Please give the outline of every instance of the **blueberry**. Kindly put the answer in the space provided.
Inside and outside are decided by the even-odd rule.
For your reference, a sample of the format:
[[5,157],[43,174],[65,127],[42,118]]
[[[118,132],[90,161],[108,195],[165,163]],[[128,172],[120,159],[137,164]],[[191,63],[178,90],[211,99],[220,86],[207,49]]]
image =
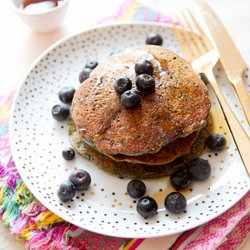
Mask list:
[[153,198],[149,197],[143,197],[138,200],[137,207],[136,206],[137,211],[140,215],[146,219],[151,217],[156,214],[158,207],[157,203],[156,202]]
[[143,74],[147,74],[152,75],[154,70],[154,68],[151,62],[147,60],[143,59],[139,60],[135,65],[135,71],[138,75]]
[[115,50],[111,52],[110,56],[114,54],[120,53],[122,51],[120,50]]
[[62,155],[65,160],[72,160],[75,156],[75,152],[73,148],[68,147],[66,148],[62,151]]
[[219,151],[223,150],[226,146],[227,142],[226,138],[222,134],[216,133],[212,133],[214,134],[209,135],[206,141],[206,144],[209,149],[209,150],[214,151]]
[[146,40],[146,44],[151,45],[159,45],[161,46],[163,42],[163,40],[161,36],[159,34],[155,33],[151,33],[147,36]]
[[59,95],[59,99],[64,103],[71,103],[75,92],[76,91],[73,87],[69,86],[70,87],[64,87],[60,90]]
[[146,187],[143,181],[135,179],[133,180],[132,180],[128,183],[127,188],[127,193],[128,193],[130,197],[134,198],[138,198],[142,197],[145,193],[146,191]]
[[88,172],[84,170],[80,169],[77,169],[72,172],[69,177],[69,181],[73,183],[77,191],[82,191],[86,189],[90,186],[91,180],[91,178]]
[[171,192],[165,199],[164,204],[167,210],[172,213],[176,213],[175,214],[183,212],[185,209],[187,204],[186,199],[181,193],[177,192]]
[[93,70],[90,68],[85,68],[80,72],[79,77],[79,82],[81,83],[85,81],[87,79],[88,79],[90,74]]
[[63,181],[65,182],[61,183],[57,192],[58,198],[62,201],[64,202],[69,201],[74,197],[76,192],[76,188],[75,188],[74,184],[69,181]]
[[64,104],[58,104],[54,106],[53,106],[52,110],[52,114],[53,118],[59,121],[66,120],[68,117],[70,113],[70,111],[68,105]]
[[207,180],[210,175],[211,171],[211,167],[208,161],[205,160],[200,158],[196,158],[192,160],[187,164],[187,167],[188,173],[193,180],[199,181],[203,181]]
[[155,82],[152,76],[147,74],[143,74],[139,75],[136,79],[136,85],[138,88],[139,89],[143,91],[150,91],[154,90],[155,86]]
[[98,63],[97,61],[87,61],[86,66],[85,64],[85,68],[89,68],[93,70],[93,69],[97,67]]
[[131,108],[133,107],[140,102],[141,98],[139,92],[135,90],[128,90],[124,92],[121,96],[121,102],[124,106],[126,108]]
[[114,89],[120,94],[121,94],[127,90],[130,90],[132,87],[132,83],[130,79],[126,77],[120,77],[116,79],[114,83]]
[[179,191],[179,190],[183,190],[189,187],[191,183],[191,180],[188,174],[188,173],[183,170],[180,170],[175,172],[171,175],[170,180],[171,184],[175,189]]

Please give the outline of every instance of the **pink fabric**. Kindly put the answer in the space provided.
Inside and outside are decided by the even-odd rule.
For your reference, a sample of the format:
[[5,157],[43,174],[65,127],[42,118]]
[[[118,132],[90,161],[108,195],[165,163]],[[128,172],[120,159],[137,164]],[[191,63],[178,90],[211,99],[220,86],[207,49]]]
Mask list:
[[239,249],[245,241],[249,235],[250,233],[250,215],[249,213],[243,217],[236,226],[235,229],[226,236],[227,241],[221,244],[217,249],[218,250],[230,250]]
[[[184,250],[212,250],[221,244],[225,236],[229,233],[229,236],[234,228],[233,234],[238,235],[238,243],[243,242],[248,234],[249,226],[243,224],[243,220],[240,224],[239,222],[250,210],[250,192],[248,192],[242,199],[231,208],[221,215],[207,223],[203,229],[194,240],[188,243]],[[223,244],[224,249],[238,249],[237,245],[240,245],[235,242],[235,248],[228,248],[232,246],[232,237],[231,242],[227,241]],[[241,228],[245,225],[248,231],[242,233]]]

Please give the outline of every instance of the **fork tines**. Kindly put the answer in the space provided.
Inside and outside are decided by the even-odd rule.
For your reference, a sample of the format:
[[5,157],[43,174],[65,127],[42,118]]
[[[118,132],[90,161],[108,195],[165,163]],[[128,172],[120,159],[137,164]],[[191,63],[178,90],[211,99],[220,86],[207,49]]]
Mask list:
[[[190,32],[187,31],[177,14],[177,19],[182,29],[183,35],[181,33],[180,29],[176,27],[176,26],[172,19],[170,19],[173,25],[173,28],[183,49],[188,61],[192,62],[196,59],[199,59],[201,55],[202,55],[206,54],[208,49],[208,51],[213,49],[213,47],[210,41],[207,37],[194,17],[190,11],[189,9],[188,11],[190,16],[197,29],[199,32],[200,38],[197,34],[193,29],[188,19],[184,13],[182,11],[181,13],[185,20],[189,28]],[[190,51],[190,49],[193,53],[193,56]],[[206,46],[207,50],[205,48]]]
[[182,12],[182,14],[189,28],[188,32],[178,17],[176,18],[181,26],[181,29],[177,28],[175,24],[172,20],[173,28],[179,40],[185,54],[187,58],[191,63],[194,72],[198,73],[202,73],[206,76],[216,95],[231,131],[241,157],[250,177],[250,159],[249,155],[250,141],[248,136],[246,132],[230,107],[221,90],[214,76],[213,71],[214,66],[216,65],[219,59],[219,54],[217,50],[213,48],[211,43],[206,36],[197,22],[194,18],[190,11],[188,11],[195,25],[200,32],[199,36],[195,33],[186,17]]

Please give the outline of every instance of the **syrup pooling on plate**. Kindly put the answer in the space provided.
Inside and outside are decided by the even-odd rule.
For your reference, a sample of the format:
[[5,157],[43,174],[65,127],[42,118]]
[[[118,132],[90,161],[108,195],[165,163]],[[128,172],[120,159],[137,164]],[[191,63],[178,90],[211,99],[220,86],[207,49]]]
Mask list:
[[221,109],[217,106],[213,105],[211,107],[211,113],[213,118],[213,122],[214,124],[212,133],[218,133],[222,134],[226,137],[227,143],[227,147],[229,147],[231,145],[232,141],[232,136],[227,124],[224,116]]

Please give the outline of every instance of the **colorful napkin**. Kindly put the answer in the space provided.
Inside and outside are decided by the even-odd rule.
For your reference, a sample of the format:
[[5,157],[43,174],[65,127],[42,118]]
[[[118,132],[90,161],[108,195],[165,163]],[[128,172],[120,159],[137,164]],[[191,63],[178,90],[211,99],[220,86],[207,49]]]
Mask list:
[[[133,239],[119,238],[101,235],[79,228],[65,221],[50,211],[37,200],[27,188],[20,177],[12,158],[9,140],[9,119],[11,104],[15,91],[0,96],[0,204],[0,213],[5,225],[9,227],[11,233],[16,235],[18,240],[23,240],[28,249],[74,250],[78,249],[101,250],[107,249],[112,250],[134,250],[169,249],[173,250],[180,249],[189,250],[198,249],[211,250],[216,249],[220,250],[229,249],[239,249],[247,238],[250,232],[250,192],[245,195],[238,203],[221,215],[206,224],[196,228],[174,235],[156,238],[142,239]],[[132,0],[128,0],[121,6],[116,14],[100,21],[97,24],[105,22],[126,20],[143,21],[149,21],[169,23],[169,16],[165,15]]]

